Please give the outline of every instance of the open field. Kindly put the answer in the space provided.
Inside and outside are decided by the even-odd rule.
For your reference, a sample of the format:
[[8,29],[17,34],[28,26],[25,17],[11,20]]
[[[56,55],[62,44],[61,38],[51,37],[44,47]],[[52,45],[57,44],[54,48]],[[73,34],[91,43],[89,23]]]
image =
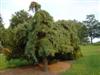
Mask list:
[[83,55],[83,57],[73,62],[72,68],[71,68],[64,73],[60,74],[63,75],[100,75],[100,46],[94,46],[91,45],[87,46],[81,46],[82,51]]

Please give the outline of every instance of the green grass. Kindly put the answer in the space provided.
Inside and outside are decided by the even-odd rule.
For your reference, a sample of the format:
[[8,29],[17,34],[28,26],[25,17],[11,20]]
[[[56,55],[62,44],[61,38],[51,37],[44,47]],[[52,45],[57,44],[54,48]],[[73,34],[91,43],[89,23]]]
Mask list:
[[72,68],[71,68],[67,71],[62,74],[63,75],[100,75],[100,46],[99,45],[95,46],[97,45],[90,45],[86,46],[81,46],[82,54],[83,52],[83,57],[73,62]]

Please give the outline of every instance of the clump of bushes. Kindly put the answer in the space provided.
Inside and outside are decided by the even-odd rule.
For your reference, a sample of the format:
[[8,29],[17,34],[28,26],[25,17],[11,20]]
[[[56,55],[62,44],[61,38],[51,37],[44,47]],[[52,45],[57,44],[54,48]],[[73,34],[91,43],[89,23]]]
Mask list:
[[27,59],[19,58],[15,58],[17,59],[12,59],[8,61],[8,67],[10,68],[19,67],[31,64],[33,63],[26,60]]
[[19,58],[13,59],[8,60],[6,56],[4,55],[6,54],[1,53],[0,56],[0,69],[3,70],[1,69],[12,68],[19,67],[27,65],[32,64],[32,62],[27,60],[23,58]]
[[5,55],[1,53],[0,56],[0,69],[4,69],[7,68],[7,62],[8,62]]

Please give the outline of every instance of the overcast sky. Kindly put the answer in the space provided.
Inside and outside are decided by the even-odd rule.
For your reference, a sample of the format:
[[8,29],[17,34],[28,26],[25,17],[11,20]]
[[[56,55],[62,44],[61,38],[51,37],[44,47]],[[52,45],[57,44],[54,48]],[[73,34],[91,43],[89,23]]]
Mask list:
[[2,16],[5,26],[6,27],[8,27],[10,22],[9,21],[11,17],[12,14],[14,14],[14,12],[24,9],[24,10],[28,11],[29,6],[32,1],[35,1],[41,4],[42,8],[43,9],[44,9],[50,13],[54,18],[54,20],[63,19],[67,19],[65,20],[71,19],[71,20],[75,19],[79,21],[81,21],[85,20],[86,16],[86,15],[91,14],[95,14],[96,19],[100,21],[100,0],[0,0],[0,12]]

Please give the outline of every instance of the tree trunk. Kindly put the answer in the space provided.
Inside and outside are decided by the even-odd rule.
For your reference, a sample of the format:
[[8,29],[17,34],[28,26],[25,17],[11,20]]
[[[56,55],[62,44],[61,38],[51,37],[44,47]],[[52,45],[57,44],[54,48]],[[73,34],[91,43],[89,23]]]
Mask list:
[[91,35],[90,39],[91,37],[90,43],[93,44],[93,37]]
[[48,61],[46,57],[43,59],[44,69],[45,70],[43,71],[48,72]]

